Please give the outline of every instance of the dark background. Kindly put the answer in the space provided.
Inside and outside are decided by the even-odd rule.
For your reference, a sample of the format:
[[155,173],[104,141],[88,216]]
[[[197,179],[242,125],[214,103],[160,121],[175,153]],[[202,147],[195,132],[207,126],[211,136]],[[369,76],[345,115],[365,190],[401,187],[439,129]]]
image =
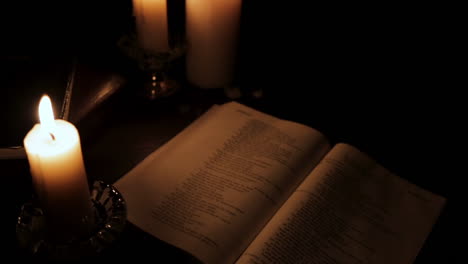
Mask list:
[[[462,132],[459,128],[465,104],[458,91],[462,88],[456,80],[462,69],[456,66],[458,38],[454,28],[456,23],[440,6],[397,4],[363,5],[284,3],[278,4],[244,0],[235,84],[244,92],[241,101],[279,117],[304,123],[320,130],[334,142],[348,142],[366,152],[397,174],[419,185],[448,198],[448,203],[416,263],[424,263],[428,260],[444,263],[460,263],[461,245],[454,242],[458,236],[467,237],[466,219],[460,213],[466,206],[460,181],[464,174],[460,167],[464,162],[457,153],[462,150]],[[2,104],[2,123],[19,125],[6,125],[8,144],[15,144],[34,121],[29,114],[42,90],[40,86],[45,83],[60,90],[67,77],[72,60],[77,58],[86,68],[115,70],[132,81],[136,68],[122,56],[116,44],[122,35],[132,31],[131,1],[72,1],[56,2],[23,1],[12,3],[2,3],[0,21],[2,36],[0,54],[2,69],[1,79]],[[215,101],[229,100],[219,90],[207,92],[208,96],[201,95],[186,83],[186,93],[157,105],[144,105],[142,110],[136,100],[132,101],[136,111],[160,111],[181,101],[200,100],[200,106]],[[177,41],[184,33],[183,0],[170,1],[170,24],[173,41]],[[94,171],[102,172],[92,160],[101,148],[97,139],[84,144],[85,157]],[[104,116],[121,112],[119,103],[108,103]],[[249,97],[250,92],[259,88],[263,89],[263,99]],[[174,121],[174,133],[187,123]],[[90,119],[89,124],[83,124],[83,130],[98,123]],[[60,91],[56,97],[60,102]]]

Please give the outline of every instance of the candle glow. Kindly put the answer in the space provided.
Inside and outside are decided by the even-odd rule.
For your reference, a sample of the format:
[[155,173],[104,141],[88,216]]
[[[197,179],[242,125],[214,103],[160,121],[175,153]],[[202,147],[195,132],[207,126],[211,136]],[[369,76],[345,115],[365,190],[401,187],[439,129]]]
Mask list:
[[41,99],[39,106],[39,118],[41,126],[41,131],[42,129],[43,133],[51,135],[52,139],[56,139],[54,133],[56,129],[55,122],[51,101],[49,97],[50,96],[44,95]]
[[36,124],[28,133],[24,140],[24,144],[30,167],[34,188],[50,229],[54,231],[55,235],[65,238],[78,235],[88,228],[82,220],[91,215],[90,194],[81,149],[79,134],[75,126],[64,120],[55,120],[54,118],[51,100],[48,96],[43,96],[38,108],[40,124]]

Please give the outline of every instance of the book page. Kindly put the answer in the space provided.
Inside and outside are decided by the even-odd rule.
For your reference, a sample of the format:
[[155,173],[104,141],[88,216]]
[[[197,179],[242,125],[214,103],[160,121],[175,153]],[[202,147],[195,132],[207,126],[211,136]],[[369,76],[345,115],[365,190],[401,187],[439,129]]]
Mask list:
[[269,263],[318,263],[322,264],[341,263],[407,264],[413,262],[437,218],[443,206],[445,199],[422,189],[392,174],[355,148],[345,144],[337,144],[326,156],[291,196],[236,263],[264,264]]
[[316,130],[296,123],[281,120],[236,103],[228,103],[209,111],[185,130],[142,162],[115,184],[122,193],[127,203],[129,221],[160,239],[187,251],[206,263],[233,263],[240,255],[274,213],[330,148],[327,139]]

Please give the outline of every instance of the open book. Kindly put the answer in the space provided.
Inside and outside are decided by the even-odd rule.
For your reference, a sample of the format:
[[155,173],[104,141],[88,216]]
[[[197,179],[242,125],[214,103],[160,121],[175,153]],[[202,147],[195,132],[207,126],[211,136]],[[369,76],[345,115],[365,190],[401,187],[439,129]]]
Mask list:
[[445,199],[420,188],[393,174],[366,155],[350,145],[342,144],[330,146],[325,136],[312,128],[296,123],[279,119],[237,103],[233,102],[218,106],[214,106],[170,141],[150,155],[115,184],[127,201],[129,221],[156,237],[190,253],[205,263],[396,263],[401,264],[413,262],[443,207]]

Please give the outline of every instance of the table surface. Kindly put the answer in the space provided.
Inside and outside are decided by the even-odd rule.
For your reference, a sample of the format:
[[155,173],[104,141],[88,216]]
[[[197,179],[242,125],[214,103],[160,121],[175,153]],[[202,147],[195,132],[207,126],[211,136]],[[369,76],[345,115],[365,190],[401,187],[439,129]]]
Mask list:
[[[399,94],[392,94],[387,90],[381,90],[384,94],[372,93],[367,98],[334,89],[319,91],[311,84],[306,88],[259,86],[255,88],[239,86],[242,95],[237,101],[278,117],[303,123],[322,131],[332,143],[345,142],[352,144],[366,152],[395,173],[433,192],[448,197],[448,203],[421,251],[416,263],[425,263],[429,260],[442,263],[456,263],[461,247],[454,242],[454,237],[465,231],[465,220],[458,211],[463,206],[460,193],[455,184],[459,174],[447,167],[444,157],[450,154],[447,147],[453,139],[439,133],[448,129],[443,119],[435,119],[433,110],[424,104],[410,105],[404,100],[398,99]],[[151,100],[144,96],[143,90],[129,70],[102,68],[98,62],[82,60],[79,65],[81,70],[77,78],[76,94],[89,84],[102,84],[112,76],[122,78],[119,89],[76,123],[82,138],[82,148],[89,180],[102,180],[112,184],[153,151],[188,125],[213,104],[231,101],[223,89],[203,90],[189,85],[182,80],[180,90],[169,97]],[[118,240],[98,258],[109,260],[117,260],[129,258],[147,259],[164,257],[187,263],[197,262],[191,256],[145,233],[129,222]],[[27,161],[23,159],[1,160],[1,167],[8,179],[8,185],[13,191],[12,202],[13,206],[7,214],[8,224],[5,229],[11,234],[21,205],[30,198],[32,193]],[[14,246],[15,258],[29,259],[29,256]],[[254,96],[260,89],[263,93],[261,97]],[[16,246],[14,235],[10,242]],[[75,111],[80,108],[75,104]]]

